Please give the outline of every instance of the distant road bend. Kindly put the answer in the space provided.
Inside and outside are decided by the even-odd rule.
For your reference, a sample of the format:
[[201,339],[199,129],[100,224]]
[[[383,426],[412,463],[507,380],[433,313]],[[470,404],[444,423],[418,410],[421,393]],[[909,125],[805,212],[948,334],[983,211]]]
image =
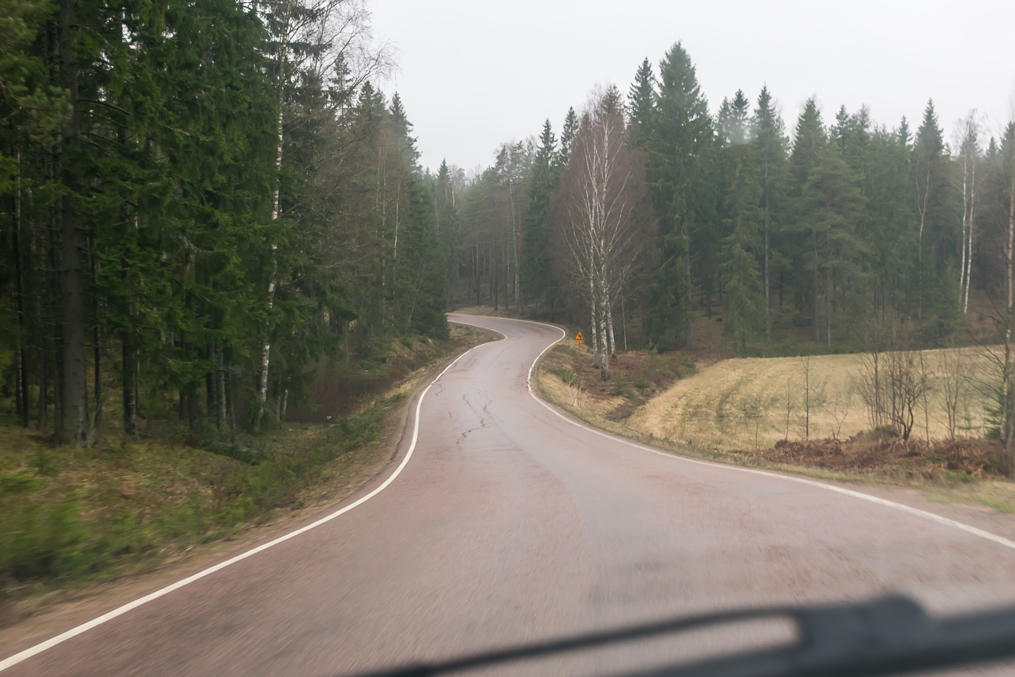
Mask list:
[[[441,661],[476,652],[725,608],[866,598],[892,591],[911,595],[934,613],[955,612],[1015,602],[1015,545],[1000,532],[977,532],[894,504],[873,502],[810,481],[726,467],[653,452],[577,425],[531,395],[527,382],[533,360],[562,335],[555,327],[501,318],[454,315],[450,319],[500,332],[506,338],[471,349],[433,383],[419,405],[418,438],[410,425],[400,456],[388,474],[396,477],[327,511],[333,518],[56,643],[7,659],[5,675],[343,675],[378,670],[416,661]],[[496,674],[591,674],[649,667],[660,662],[743,649],[760,642],[786,640],[784,626],[770,623],[717,629],[665,641],[648,641],[500,668]],[[357,499],[356,508],[334,515]]]

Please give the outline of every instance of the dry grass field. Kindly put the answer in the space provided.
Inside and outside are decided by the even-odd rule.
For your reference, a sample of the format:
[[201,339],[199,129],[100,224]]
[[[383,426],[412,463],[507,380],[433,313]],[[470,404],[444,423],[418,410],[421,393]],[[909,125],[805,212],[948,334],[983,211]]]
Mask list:
[[[809,438],[845,438],[872,428],[861,391],[864,355],[858,354],[812,356],[812,357],[726,359],[700,369],[697,374],[679,381],[641,406],[626,421],[627,426],[641,433],[701,447],[720,449],[746,449],[772,446],[782,439],[802,439],[808,436],[806,402],[809,398]],[[960,378],[957,436],[978,437],[984,435],[990,403],[993,361],[982,347],[922,351],[929,382],[928,394],[917,408],[913,437],[944,440],[948,435],[944,380],[958,368]],[[808,368],[810,397],[805,397]]]
[[[910,359],[926,377],[927,390],[914,409],[914,425],[908,443],[887,429],[874,431],[863,395],[867,354],[848,354],[716,360],[717,354],[704,351],[659,354],[642,351],[621,352],[611,364],[612,379],[602,382],[588,349],[566,343],[548,352],[539,369],[538,384],[543,397],[601,429],[681,454],[727,463],[787,471],[828,480],[895,484],[917,488],[931,501],[973,503],[1015,514],[1015,484],[1011,480],[1011,462],[994,440],[986,439],[998,373],[996,352],[976,347],[881,354],[881,367]],[[950,439],[947,399],[954,399],[954,439]],[[805,402],[809,399],[809,441]],[[958,396],[945,397],[957,384]]]

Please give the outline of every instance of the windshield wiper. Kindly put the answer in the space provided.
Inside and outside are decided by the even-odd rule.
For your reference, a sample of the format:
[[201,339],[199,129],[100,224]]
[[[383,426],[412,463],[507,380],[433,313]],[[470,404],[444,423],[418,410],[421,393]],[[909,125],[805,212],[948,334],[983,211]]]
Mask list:
[[796,625],[798,640],[792,644],[627,673],[629,677],[667,676],[672,677],[787,677],[874,675],[892,675],[997,661],[1015,656],[1015,607],[932,619],[915,601],[903,596],[891,596],[863,602],[745,609],[668,620],[463,656],[442,662],[418,663],[369,674],[374,677],[419,677],[468,670],[594,648],[715,625],[772,619],[789,619]]

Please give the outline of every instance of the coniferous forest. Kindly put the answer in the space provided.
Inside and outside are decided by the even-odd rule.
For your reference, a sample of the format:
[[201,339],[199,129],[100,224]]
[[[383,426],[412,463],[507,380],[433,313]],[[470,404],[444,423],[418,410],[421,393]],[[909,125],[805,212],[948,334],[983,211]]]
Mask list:
[[582,326],[603,360],[625,346],[672,350],[694,346],[696,319],[716,318],[728,345],[741,354],[765,354],[796,349],[861,350],[876,342],[934,347],[968,339],[970,318],[1011,307],[1007,274],[1015,200],[1015,123],[995,136],[973,109],[958,132],[945,129],[929,99],[920,120],[877,123],[865,108],[823,114],[814,98],[784,121],[775,91],[733,92],[720,102],[705,101],[690,54],[677,42],[657,64],[645,59],[628,87],[600,89],[529,139],[502,144],[491,166],[474,176],[446,163],[434,171],[421,167],[406,104],[374,85],[390,64],[383,50],[372,49],[364,6],[343,0],[269,0],[258,2],[3,0],[0,24],[0,236],[0,366],[5,396],[12,399],[19,421],[66,443],[87,444],[102,427],[107,398],[121,403],[117,424],[127,436],[137,435],[143,418],[172,414],[188,426],[257,431],[304,395],[315,365],[327,357],[369,353],[382,340],[409,335],[445,337],[447,309],[477,304]]
[[594,92],[586,104],[569,109],[557,131],[548,119],[536,138],[502,144],[492,165],[471,183],[459,200],[464,252],[451,296],[456,302],[500,306],[533,316],[565,320],[585,328],[603,361],[624,345],[669,350],[693,347],[696,319],[711,318],[721,323],[723,341],[735,353],[766,354],[941,346],[999,337],[1010,307],[1008,271],[1015,177],[1015,123],[995,135],[974,107],[956,129],[946,131],[929,98],[919,121],[900,120],[889,127],[874,120],[866,108],[851,111],[841,107],[827,120],[813,97],[784,121],[774,91],[732,92],[718,103],[705,101],[690,54],[677,42],[656,66],[645,58],[625,92],[616,87]]
[[388,98],[370,83],[389,66],[387,54],[370,46],[369,17],[361,3],[336,0],[93,2],[5,0],[0,6],[0,185],[3,301],[0,305],[0,359],[5,393],[15,401],[18,419],[64,443],[87,444],[103,426],[104,401],[122,401],[122,432],[135,437],[144,418],[176,416],[188,426],[259,431],[268,420],[285,419],[288,403],[301,397],[319,359],[369,351],[387,336],[446,336],[446,262],[454,248],[447,211],[448,179],[431,176],[420,167],[408,115],[397,95]]

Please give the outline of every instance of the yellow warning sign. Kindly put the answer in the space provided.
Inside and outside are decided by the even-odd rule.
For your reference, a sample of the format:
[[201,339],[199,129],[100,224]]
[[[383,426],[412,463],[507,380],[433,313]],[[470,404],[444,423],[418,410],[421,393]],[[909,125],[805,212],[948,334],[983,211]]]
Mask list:
[[577,343],[582,344],[585,342],[583,334],[581,330],[579,330],[575,336],[573,340]]

